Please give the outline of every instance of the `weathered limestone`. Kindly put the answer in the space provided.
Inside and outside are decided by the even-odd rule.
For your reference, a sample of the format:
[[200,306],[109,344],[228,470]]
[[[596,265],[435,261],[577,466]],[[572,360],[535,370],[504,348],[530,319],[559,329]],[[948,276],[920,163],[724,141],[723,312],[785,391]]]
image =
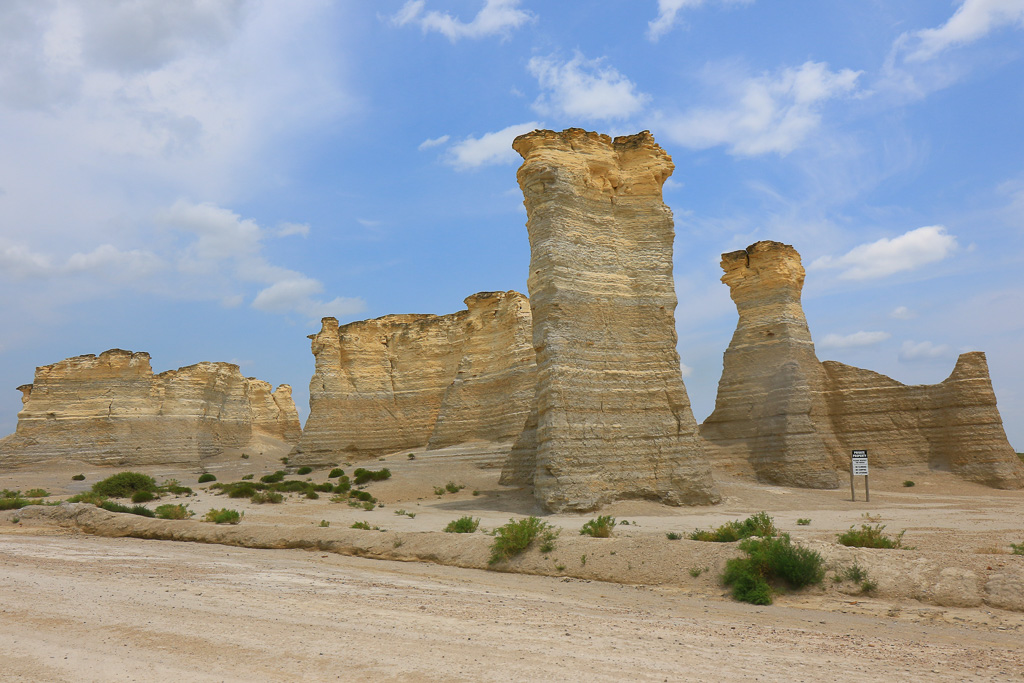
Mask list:
[[798,253],[790,246],[767,240],[722,256],[723,278],[739,311],[739,323],[726,354],[715,409],[701,427],[701,433],[713,446],[708,450],[716,465],[737,471],[751,470],[758,479],[771,483],[818,488],[835,488],[848,470],[851,449],[868,449],[872,466],[882,467],[922,463],[950,470],[970,480],[1001,488],[1024,488],[1024,468],[1006,440],[983,352],[962,354],[950,378],[936,385],[907,386],[881,374],[831,361],[818,362],[800,302],[804,273]]
[[662,185],[674,168],[669,156],[656,144],[649,132],[614,139],[574,128],[562,132],[538,131],[517,137],[513,146],[525,159],[517,176],[525,197],[531,252],[529,286],[533,316],[533,339],[538,369],[535,434],[530,423],[506,464],[503,482],[533,482],[536,497],[549,510],[591,510],[617,499],[644,498],[675,505],[712,503],[719,501],[681,377],[674,319],[676,301],[672,271],[673,224],[671,212],[661,199]]
[[424,446],[436,448],[474,440],[509,441],[522,429],[532,398],[535,365],[530,339],[530,307],[526,297],[513,291],[476,294],[465,299],[468,309],[447,315],[395,315],[339,326],[335,318],[324,318],[321,331],[311,337],[316,366],[310,385],[310,413],[295,460],[306,464],[369,457]]
[[836,469],[843,450],[830,431],[817,428],[829,418],[824,393],[827,377],[816,356],[800,299],[805,273],[798,253],[789,245],[766,241],[756,243],[746,250],[722,254],[723,281],[728,287],[739,312],[739,323],[724,357],[724,367],[714,411],[701,425],[701,435],[723,451],[708,451],[718,464],[732,456],[734,466],[749,463],[758,479],[770,483],[817,488],[837,488],[840,482]]
[[289,387],[285,384],[272,393],[269,383],[242,376],[236,364],[206,362],[154,375],[148,354],[114,349],[98,355],[78,356],[36,369],[34,384],[18,387],[23,393],[23,406],[15,433],[0,441],[0,466],[18,466],[55,458],[72,459],[99,465],[196,464],[232,449],[286,454],[298,440],[300,425]]

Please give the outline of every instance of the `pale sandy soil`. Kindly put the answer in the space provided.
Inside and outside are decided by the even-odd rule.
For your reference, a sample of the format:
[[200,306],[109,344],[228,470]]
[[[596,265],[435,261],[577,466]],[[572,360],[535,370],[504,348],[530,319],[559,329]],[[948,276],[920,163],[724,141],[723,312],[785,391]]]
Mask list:
[[[544,519],[563,529],[553,554],[533,552],[505,569],[556,575],[538,576],[423,563],[372,560],[319,551],[277,550],[93,536],[27,519],[13,523],[9,512],[0,522],[0,681],[185,680],[1019,680],[1024,679],[1024,612],[993,607],[982,589],[995,577],[1024,572],[1024,557],[1008,555],[1009,543],[1024,543],[1024,493],[992,490],[919,468],[873,473],[871,503],[850,501],[849,489],[814,491],[764,486],[720,475],[725,502],[717,507],[675,509],[644,502],[621,502],[604,511],[631,522],[610,539],[579,537],[579,525],[594,515],[550,515]],[[469,513],[487,529],[537,511],[528,494],[497,486],[499,452],[458,447],[441,453],[398,454],[357,466],[391,468],[394,477],[369,488],[386,506],[369,512],[321,499],[262,506],[212,495],[197,486],[197,473],[167,468],[149,469],[158,480],[173,476],[201,493],[182,501],[201,514],[211,507],[230,507],[247,513],[238,528],[254,538],[308,534],[378,544],[382,558],[434,546],[442,562],[465,550],[465,567],[486,566],[487,537],[463,538],[439,532],[448,521]],[[716,577],[735,547],[665,539],[665,533],[715,525],[766,509],[795,540],[814,546],[839,566],[855,557],[881,584],[876,596],[857,595],[852,586],[833,584],[779,596],[772,606],[756,607],[732,602]],[[0,489],[42,487],[59,496],[81,490],[115,471],[67,464],[0,474]],[[855,551],[834,545],[836,533],[869,518],[900,531],[916,551]],[[280,463],[233,459],[208,466],[221,482],[278,469]],[[450,481],[467,486],[457,494],[434,495],[433,489]],[[355,519],[388,529],[386,533],[348,530]],[[981,598],[960,600],[957,587],[979,586]],[[1009,582],[1000,599],[1012,603],[1023,584]],[[691,578],[688,568],[708,567],[708,572]],[[795,525],[801,516],[813,520],[810,526]],[[323,482],[325,469],[308,476]],[[69,480],[82,471],[85,482]]]

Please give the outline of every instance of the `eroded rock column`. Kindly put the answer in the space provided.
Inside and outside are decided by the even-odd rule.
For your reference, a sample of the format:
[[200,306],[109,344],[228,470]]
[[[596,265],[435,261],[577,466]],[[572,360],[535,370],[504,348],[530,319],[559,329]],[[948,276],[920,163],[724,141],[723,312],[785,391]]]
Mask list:
[[531,470],[536,497],[550,510],[591,510],[616,499],[641,498],[677,505],[714,503],[718,498],[680,373],[674,312],[677,303],[672,275],[673,223],[671,212],[662,200],[662,185],[674,168],[670,158],[648,132],[614,139],[575,128],[561,132],[538,131],[518,137],[513,144],[524,160],[517,177],[525,197],[531,252],[529,287],[533,319],[533,341],[538,366],[536,450],[521,449],[510,458],[503,480],[515,481]]

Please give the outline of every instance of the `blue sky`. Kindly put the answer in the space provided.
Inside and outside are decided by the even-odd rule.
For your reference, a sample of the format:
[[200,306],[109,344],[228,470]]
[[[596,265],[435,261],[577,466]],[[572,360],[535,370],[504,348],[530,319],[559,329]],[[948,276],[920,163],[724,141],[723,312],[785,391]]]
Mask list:
[[580,127],[616,135],[649,129],[677,163],[664,195],[676,217],[677,322],[685,379],[698,421],[709,415],[736,314],[717,267],[720,254],[766,238],[794,244],[808,269],[803,301],[820,356],[879,371],[910,384],[944,380],[962,350],[986,350],[1006,430],[1017,451],[1024,450],[1024,50],[1024,0],[838,0],[827,2],[748,0],[422,0],[251,2],[240,0],[5,0],[0,9],[0,387],[0,433],[13,432],[21,397],[14,387],[32,381],[34,366],[113,347],[149,352],[158,371],[206,360],[237,361],[247,375],[292,385],[303,416],[313,364],[307,338],[325,314],[347,321],[400,312],[449,313],[474,291],[525,289],[529,252],[511,138],[527,129]]

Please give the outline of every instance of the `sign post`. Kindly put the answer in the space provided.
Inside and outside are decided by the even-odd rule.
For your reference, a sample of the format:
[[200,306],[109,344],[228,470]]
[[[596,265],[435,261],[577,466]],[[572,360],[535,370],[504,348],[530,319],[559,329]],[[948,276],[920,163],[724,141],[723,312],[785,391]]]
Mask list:
[[859,476],[864,476],[866,502],[870,500],[868,477],[868,457],[867,450],[853,450],[851,456],[851,500],[855,501],[854,477]]

